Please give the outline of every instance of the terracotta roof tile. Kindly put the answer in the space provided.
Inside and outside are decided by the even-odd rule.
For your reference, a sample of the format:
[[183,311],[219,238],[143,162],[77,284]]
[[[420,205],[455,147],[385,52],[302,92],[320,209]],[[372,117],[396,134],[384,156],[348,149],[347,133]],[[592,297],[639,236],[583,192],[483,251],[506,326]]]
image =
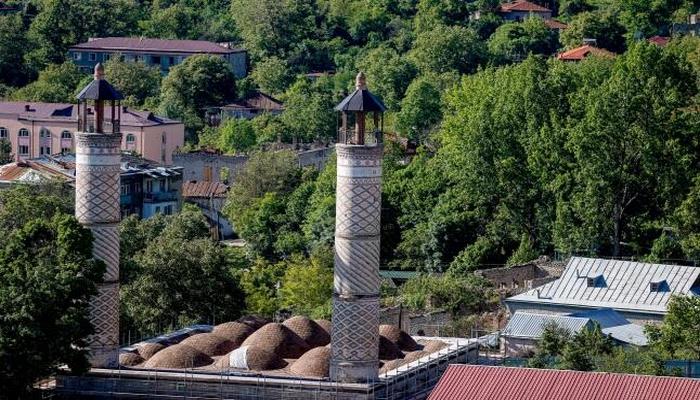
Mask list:
[[512,2],[506,3],[500,5],[500,12],[507,12],[516,11],[525,12],[529,11],[534,12],[551,12],[551,10],[547,8],[534,3],[530,2],[526,0],[517,0]]
[[559,29],[563,30],[568,28],[568,25],[554,19],[549,19],[544,21],[545,25],[551,29]]
[[670,39],[670,37],[658,36],[658,35],[652,37],[648,39],[648,42],[655,44],[659,46],[664,47],[669,43]]
[[70,49],[96,50],[111,51],[115,52],[124,51],[155,52],[176,53],[188,53],[227,54],[245,51],[239,48],[228,48],[213,42],[198,40],[180,40],[125,37],[108,37],[104,38],[95,38],[91,39],[87,42],[78,44],[70,47]]
[[500,399],[507,400],[586,400],[593,399],[602,400],[694,400],[700,398],[700,380],[684,378],[591,372],[499,367],[476,365],[450,365],[427,400],[487,400]]
[[584,45],[577,48],[572,49],[559,54],[557,57],[559,60],[570,61],[580,61],[591,54],[602,57],[606,57],[610,58],[615,56],[615,54],[607,50],[588,45]]
[[223,108],[236,109],[248,109],[270,111],[283,111],[284,107],[283,103],[271,96],[256,90],[253,94],[242,100],[228,104]]

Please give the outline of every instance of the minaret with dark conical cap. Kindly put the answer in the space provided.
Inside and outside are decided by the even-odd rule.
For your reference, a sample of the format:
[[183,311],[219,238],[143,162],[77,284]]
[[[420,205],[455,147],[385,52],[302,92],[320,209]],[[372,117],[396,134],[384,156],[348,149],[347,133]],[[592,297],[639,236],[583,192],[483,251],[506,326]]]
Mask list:
[[[378,378],[379,314],[379,294],[380,284],[379,271],[382,156],[383,152],[382,135],[383,113],[386,107],[367,88],[364,74],[360,73],[356,79],[356,89],[335,108],[342,116],[336,148],[337,162],[336,217],[333,310],[332,320],[330,377],[333,381],[365,383],[374,381]],[[368,133],[367,122],[373,125],[373,130]]]
[[[78,131],[76,135],[76,198],[75,211],[76,217],[83,225],[91,230],[93,235],[93,256],[106,264],[106,271],[103,277],[103,283],[98,286],[98,294],[92,298],[90,306],[90,316],[95,332],[89,339],[90,361],[94,368],[107,368],[117,366],[119,341],[119,255],[120,247],[118,229],[120,218],[120,150],[121,146],[120,119],[121,114],[120,101],[123,97],[104,78],[104,70],[101,64],[96,64],[94,72],[94,80],[78,94]],[[110,113],[104,113],[107,106]]]

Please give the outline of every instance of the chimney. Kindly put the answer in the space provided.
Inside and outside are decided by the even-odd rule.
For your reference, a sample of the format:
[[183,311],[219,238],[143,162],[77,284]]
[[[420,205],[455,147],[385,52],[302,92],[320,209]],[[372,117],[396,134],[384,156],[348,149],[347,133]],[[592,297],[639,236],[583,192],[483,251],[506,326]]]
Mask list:
[[28,104],[26,104],[24,108],[25,112],[30,112],[31,110],[31,106]]
[[[381,123],[385,106],[368,91],[364,75],[360,73],[357,78],[355,91],[334,108],[343,114],[336,147],[337,168],[335,250],[330,376],[332,381],[352,383],[367,383],[378,380],[379,312],[379,290],[380,286],[379,269],[382,159],[383,151]],[[373,135],[365,135],[368,123],[373,121]]]

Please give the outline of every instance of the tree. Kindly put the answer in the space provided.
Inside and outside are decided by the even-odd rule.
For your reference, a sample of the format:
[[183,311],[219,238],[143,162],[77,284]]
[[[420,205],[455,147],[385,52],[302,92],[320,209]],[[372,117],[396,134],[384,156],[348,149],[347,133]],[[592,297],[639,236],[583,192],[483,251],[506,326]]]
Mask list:
[[418,143],[425,143],[431,132],[442,119],[443,105],[441,99],[442,94],[440,88],[435,82],[437,77],[431,75],[417,78],[411,82],[401,103],[400,111],[396,116],[396,128],[408,138]]
[[11,94],[11,99],[19,101],[53,102],[66,103],[72,103],[75,99],[76,91],[84,76],[72,62],[69,61],[62,64],[51,64],[45,70],[41,71],[37,80],[22,88],[15,91]]
[[489,38],[488,45],[488,49],[493,59],[496,63],[505,63],[523,60],[528,54],[540,54],[547,55],[551,54],[556,50],[557,44],[557,37],[553,30],[546,26],[543,20],[537,17],[527,18],[524,22],[508,23],[504,24],[497,28],[494,34]]
[[399,293],[401,304],[412,310],[439,309],[445,309],[454,314],[461,313],[475,313],[485,310],[490,305],[495,304],[497,297],[484,279],[473,274],[462,276],[446,274],[440,276],[422,275],[409,279],[400,289]]
[[15,15],[0,16],[0,84],[5,84],[11,86],[21,86],[26,82],[27,74],[23,57],[28,47],[28,43],[25,30],[21,16],[17,14]]
[[202,118],[205,107],[219,105],[235,97],[235,80],[229,64],[220,57],[209,55],[196,55],[187,58],[180,64],[171,69],[168,75],[163,79],[160,100],[161,112],[170,117],[181,119],[189,130],[197,130],[203,126]]
[[233,118],[224,121],[217,129],[217,139],[214,147],[228,154],[234,154],[248,151],[254,147],[256,143],[256,134],[252,123],[248,120]]
[[651,347],[661,350],[671,358],[700,359],[700,338],[698,334],[700,330],[700,298],[693,296],[673,296],[668,305],[668,312],[661,327],[651,326],[647,326],[647,334],[650,339]]
[[123,103],[135,106],[143,106],[145,101],[150,98],[156,98],[160,92],[161,76],[159,67],[150,66],[142,62],[128,62],[122,61],[117,57],[113,57],[105,63],[105,73],[110,83],[125,96]]
[[124,36],[134,30],[138,16],[139,8],[132,0],[97,0],[93,1],[69,0],[43,0],[39,6],[39,14],[32,20],[28,35],[34,47],[27,56],[33,66],[37,69],[41,69],[49,64],[59,64],[64,62],[70,46],[84,42],[90,37]]
[[317,139],[334,138],[336,134],[337,118],[333,110],[334,102],[328,89],[317,83],[313,83],[304,77],[300,77],[288,90],[284,96],[285,104],[285,110],[281,117],[281,121],[285,127],[290,138],[295,141],[310,142]]
[[5,139],[0,139],[0,165],[8,164],[14,161],[14,158],[12,154],[12,147],[10,141]]
[[217,321],[228,321],[239,316],[241,308],[241,298],[238,283],[230,273],[227,264],[227,256],[225,250],[208,238],[189,239],[164,234],[161,238],[151,241],[142,252],[136,255],[135,260],[140,268],[140,274],[130,283],[123,286],[121,297],[125,315],[133,322],[135,328],[145,333],[157,333],[195,323],[217,323]]
[[369,51],[363,58],[358,61],[356,68],[364,72],[367,77],[368,84],[372,91],[380,97],[388,108],[394,110],[398,109],[399,105],[408,85],[414,77],[416,73],[415,68],[406,58],[401,56],[397,51],[388,47],[381,46]]
[[74,199],[75,189],[56,183],[47,183],[49,184],[23,185],[7,190],[0,191],[0,236],[8,237],[16,230],[20,229],[31,221],[36,220],[48,221],[58,214],[74,214]]
[[176,3],[169,7],[161,9],[159,8],[154,9],[149,19],[140,21],[139,25],[143,33],[147,36],[162,39],[198,39],[202,30],[201,11],[203,10],[190,7],[182,3]]
[[313,256],[306,258],[297,255],[288,260],[286,270],[282,279],[280,293],[281,307],[291,310],[296,314],[306,315],[312,318],[329,318],[331,313],[331,302],[333,287],[333,264],[332,251],[326,249],[326,256]]
[[104,264],[91,259],[92,237],[90,231],[82,227],[73,217],[57,213],[50,219],[33,219],[10,232],[0,246],[0,314],[2,318],[0,331],[0,398],[26,398],[36,380],[54,373],[61,365],[67,365],[75,373],[85,372],[88,368],[86,337],[93,332],[89,317],[89,299],[97,293],[96,283],[100,282],[105,269]]
[[475,71],[484,58],[485,50],[483,42],[473,30],[458,26],[451,26],[439,25],[430,30],[417,35],[413,49],[408,55],[422,73],[434,72],[439,74],[454,71],[462,73],[467,73]]
[[291,75],[286,62],[278,57],[273,56],[268,58],[263,59],[256,63],[254,68],[251,73],[251,77],[263,92],[270,94],[279,94],[284,93],[291,81]]
[[262,259],[256,259],[252,266],[241,273],[240,283],[245,293],[246,312],[257,315],[272,316],[280,309],[279,290],[286,268],[286,262],[270,263],[266,262]]
[[610,12],[582,12],[574,17],[568,25],[568,28],[561,34],[561,41],[564,46],[568,48],[574,48],[583,45],[584,38],[589,39],[596,39],[596,46],[618,53],[624,52],[625,48],[625,28],[619,23],[616,15]]

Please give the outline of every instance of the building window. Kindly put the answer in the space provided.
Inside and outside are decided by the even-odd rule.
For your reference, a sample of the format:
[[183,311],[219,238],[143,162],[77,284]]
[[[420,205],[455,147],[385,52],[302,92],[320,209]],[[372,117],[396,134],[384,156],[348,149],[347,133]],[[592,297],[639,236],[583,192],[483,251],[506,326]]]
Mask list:
[[0,127],[0,139],[6,139],[8,136],[8,130],[6,128],[2,127]]
[[89,61],[96,61],[97,57],[96,53],[89,53]]
[[175,65],[176,61],[175,62],[175,57],[169,57],[169,65]]
[[160,206],[156,206],[155,209],[155,213],[159,213],[161,212],[161,208]]
[[51,138],[51,133],[47,128],[43,128],[43,126],[40,130],[40,138]]
[[63,131],[61,134],[61,139],[72,139],[72,135],[71,132],[67,131]]
[[127,134],[126,138],[126,142],[132,144],[135,142],[135,136],[132,134]]
[[78,61],[82,60],[81,59],[82,53],[78,52],[74,52],[73,55],[73,60]]
[[164,180],[160,180],[159,183],[159,189],[161,192],[165,192],[166,190],[166,181]]
[[106,61],[110,60],[111,56],[111,54],[105,54],[103,55],[104,61]]
[[164,207],[164,214],[167,215],[172,215],[172,205],[168,205]]
[[141,55],[136,55],[135,58],[136,62],[142,62],[143,60],[143,56]]
[[26,129],[25,128],[21,128],[19,131],[18,136],[21,137],[29,137],[29,131]]
[[63,147],[61,149],[61,153],[64,154],[66,154],[71,153],[72,149],[73,148]]
[[123,184],[122,186],[121,184],[121,193],[122,195],[126,195],[130,194],[131,190],[131,186],[127,184]]
[[147,180],[146,183],[146,191],[147,193],[151,193],[153,189],[153,185],[151,180]]
[[161,63],[161,57],[159,56],[152,56],[151,59],[152,63],[158,65],[162,64]]
[[27,145],[19,145],[18,148],[18,152],[20,156],[28,156],[29,154],[29,146]]
[[162,133],[162,139],[161,137],[162,143],[162,144],[166,144],[167,140],[167,137],[165,132]]

